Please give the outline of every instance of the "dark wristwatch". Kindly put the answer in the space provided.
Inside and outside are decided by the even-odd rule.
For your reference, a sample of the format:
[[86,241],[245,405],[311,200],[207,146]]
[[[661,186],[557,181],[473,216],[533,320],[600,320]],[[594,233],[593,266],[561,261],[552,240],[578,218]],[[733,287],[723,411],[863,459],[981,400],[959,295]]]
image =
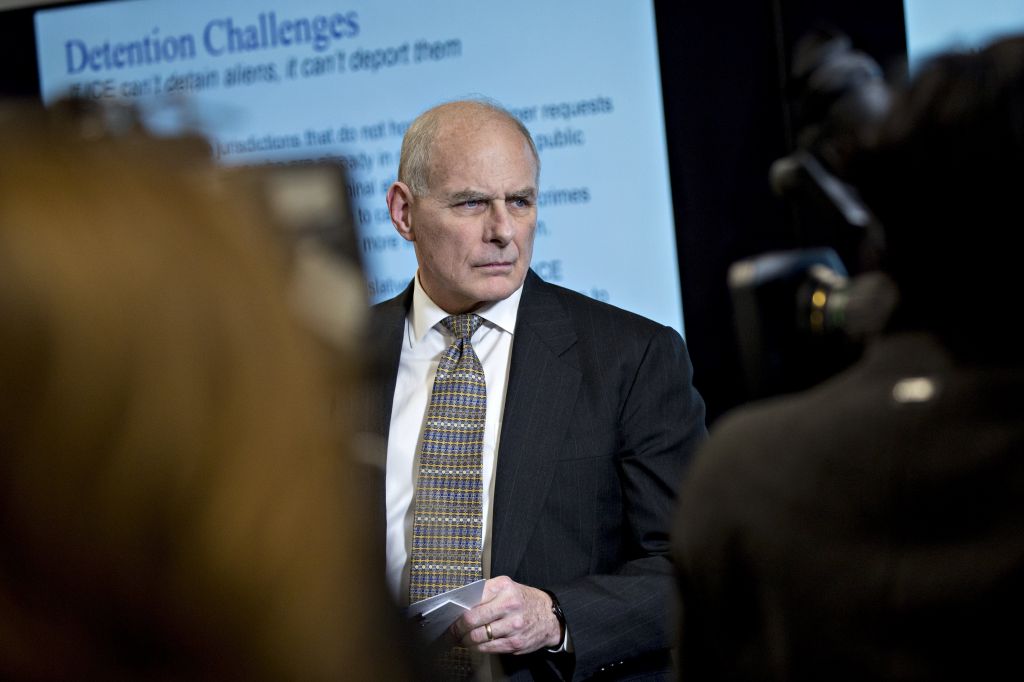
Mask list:
[[566,628],[566,622],[565,617],[559,602],[554,593],[548,590],[541,588],[551,599],[552,605],[551,609],[559,624],[561,639],[564,640]]

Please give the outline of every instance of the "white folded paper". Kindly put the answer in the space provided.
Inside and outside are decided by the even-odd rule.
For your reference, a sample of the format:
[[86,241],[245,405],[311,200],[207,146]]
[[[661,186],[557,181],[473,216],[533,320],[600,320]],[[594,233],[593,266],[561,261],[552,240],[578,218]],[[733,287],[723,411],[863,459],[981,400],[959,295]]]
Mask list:
[[430,643],[440,638],[445,632],[462,614],[480,603],[483,594],[484,578],[455,589],[438,594],[410,605],[404,611],[405,616],[413,622],[422,636]]

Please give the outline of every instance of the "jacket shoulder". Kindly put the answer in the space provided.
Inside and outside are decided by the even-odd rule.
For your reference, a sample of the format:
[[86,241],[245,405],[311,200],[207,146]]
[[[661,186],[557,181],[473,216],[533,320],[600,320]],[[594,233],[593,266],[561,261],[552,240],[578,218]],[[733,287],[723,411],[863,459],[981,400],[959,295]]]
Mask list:
[[601,329],[612,329],[619,333],[630,333],[642,336],[650,336],[673,328],[638,314],[567,288],[538,279],[535,282],[540,292],[557,300],[578,329],[593,327]]

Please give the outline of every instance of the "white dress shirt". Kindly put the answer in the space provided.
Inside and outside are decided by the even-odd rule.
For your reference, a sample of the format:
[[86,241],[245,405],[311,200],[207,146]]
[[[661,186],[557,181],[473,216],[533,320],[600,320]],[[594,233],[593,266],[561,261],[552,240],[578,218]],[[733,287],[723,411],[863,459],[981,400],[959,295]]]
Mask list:
[[[449,315],[432,301],[422,288],[417,274],[415,280],[412,306],[406,320],[389,430],[386,466],[386,507],[387,523],[386,554],[388,583],[400,604],[407,604],[409,579],[408,556],[413,529],[413,504],[423,426],[440,357],[454,339],[440,322]],[[490,578],[490,554],[495,463],[500,435],[514,330],[522,291],[522,286],[506,299],[489,304],[474,312],[484,320],[471,339],[473,347],[483,366],[487,391],[487,404],[482,453],[483,505],[483,575]]]

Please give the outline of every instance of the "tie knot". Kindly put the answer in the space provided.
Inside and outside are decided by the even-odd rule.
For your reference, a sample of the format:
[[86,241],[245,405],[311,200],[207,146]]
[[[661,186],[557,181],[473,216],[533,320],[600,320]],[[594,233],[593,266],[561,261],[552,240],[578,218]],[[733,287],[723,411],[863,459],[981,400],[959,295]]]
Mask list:
[[442,324],[459,339],[469,339],[482,323],[482,319],[479,315],[466,313],[468,314],[452,315],[442,320]]

